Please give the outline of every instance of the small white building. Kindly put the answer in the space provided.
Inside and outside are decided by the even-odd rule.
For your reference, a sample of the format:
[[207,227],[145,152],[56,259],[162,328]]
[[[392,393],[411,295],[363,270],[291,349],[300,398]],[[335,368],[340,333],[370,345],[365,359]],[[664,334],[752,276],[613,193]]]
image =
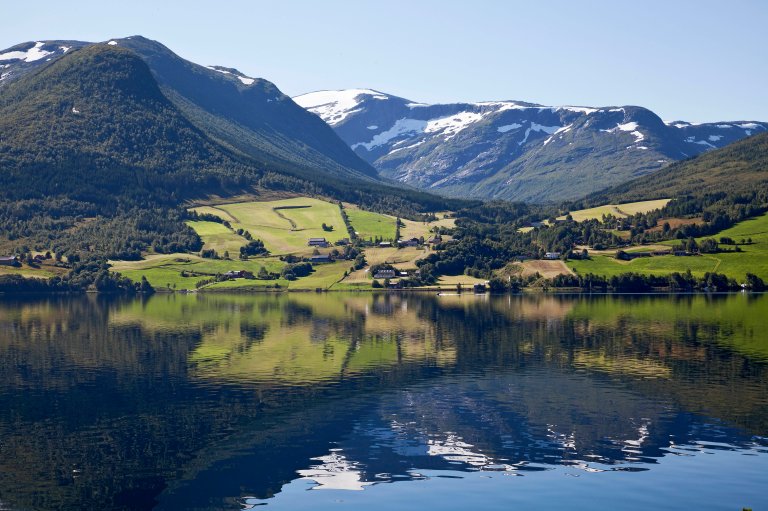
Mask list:
[[544,256],[545,261],[546,260],[556,260],[560,258],[561,254],[560,252],[546,252]]

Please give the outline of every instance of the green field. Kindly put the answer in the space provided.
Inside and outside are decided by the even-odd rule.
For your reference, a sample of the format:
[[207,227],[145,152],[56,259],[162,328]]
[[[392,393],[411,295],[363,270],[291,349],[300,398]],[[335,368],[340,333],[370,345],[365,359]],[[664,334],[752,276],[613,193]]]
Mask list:
[[[739,246],[743,251],[739,253],[719,253],[685,257],[665,256],[638,258],[628,262],[620,261],[609,255],[595,255],[588,261],[571,260],[566,264],[576,272],[583,274],[591,273],[599,275],[610,276],[631,271],[644,274],[662,275],[677,272],[683,273],[689,269],[695,276],[702,276],[707,272],[715,272],[724,274],[740,282],[744,280],[746,273],[753,273],[768,282],[768,214],[752,219],[746,220],[715,235],[707,236],[717,240],[721,237],[729,237],[738,242],[742,239],[752,238],[752,244]],[[668,245],[676,245],[678,241],[663,242]],[[706,238],[698,238],[698,243]]]
[[[348,236],[338,205],[312,198],[301,197],[276,201],[256,202],[246,202],[194,208],[198,212],[215,214],[230,221],[233,229],[241,228],[250,232],[254,238],[261,239],[272,255],[290,254],[308,254],[313,251],[307,244],[309,237],[324,237],[332,243]],[[323,223],[334,228],[329,232],[322,229]]]
[[[270,272],[279,272],[285,264],[277,258],[286,254],[309,256],[315,249],[307,244],[310,237],[323,237],[332,243],[349,236],[337,204],[307,197],[299,197],[283,200],[200,206],[192,209],[198,213],[213,214],[231,223],[231,229],[217,222],[203,221],[188,221],[188,225],[194,229],[204,242],[204,249],[214,249],[221,256],[228,251],[232,260],[218,259],[204,259],[192,254],[149,255],[143,261],[112,261],[113,269],[136,282],[144,275],[154,287],[181,290],[194,290],[199,281],[233,270],[246,270],[257,274],[262,265]],[[334,263],[316,265],[312,274],[291,282],[281,279],[277,281],[238,279],[205,285],[204,290],[233,289],[256,289],[277,284],[282,288],[306,290],[354,287],[360,283],[340,282],[351,264],[348,260]],[[353,227],[362,238],[375,238],[394,239],[396,225],[394,217],[361,210],[353,205],[347,205],[345,210]],[[415,260],[426,255],[427,250],[414,248],[396,249],[382,249],[375,247],[366,251],[370,264],[387,261],[410,268],[415,267]],[[262,240],[270,253],[268,257],[256,257],[246,261],[238,261],[239,249],[248,241],[234,232],[239,229],[247,230],[256,239]],[[430,223],[405,221],[404,237],[427,235],[433,226],[453,226],[453,219],[441,219]],[[181,277],[181,271],[200,273],[199,277]],[[322,230],[322,223],[333,227],[332,231]],[[320,252],[327,253],[331,248],[319,248]],[[371,281],[365,279],[364,285],[369,286]]]
[[222,255],[228,251],[232,257],[236,257],[239,253],[240,248],[246,244],[247,240],[222,224],[216,222],[202,221],[187,221],[186,223],[204,240],[204,249],[213,249]]
[[365,211],[355,208],[346,208],[345,211],[351,223],[359,238],[366,240],[372,240],[378,237],[384,240],[394,240],[396,227],[394,218],[376,213]]
[[[154,288],[169,288],[179,290],[195,290],[197,282],[210,278],[218,273],[222,274],[231,270],[247,270],[256,274],[263,265],[268,271],[279,272],[285,264],[275,257],[259,258],[253,258],[247,261],[203,259],[196,255],[188,254],[164,254],[148,256],[146,260],[136,261],[110,261],[112,271],[118,272],[134,281],[139,281],[144,275]],[[286,280],[268,281],[237,279],[235,280],[211,285],[211,287],[261,287],[278,283],[282,286],[288,285]],[[186,277],[181,276],[182,271],[198,273],[202,275]]]
[[[623,218],[634,215],[637,213],[645,213],[662,208],[672,199],[657,199],[659,200],[644,201],[620,204],[610,204],[597,207],[574,211],[570,213],[574,221],[578,222],[586,220],[595,219],[600,220],[605,215],[612,215],[618,218]],[[557,219],[560,220],[565,220],[566,214]]]

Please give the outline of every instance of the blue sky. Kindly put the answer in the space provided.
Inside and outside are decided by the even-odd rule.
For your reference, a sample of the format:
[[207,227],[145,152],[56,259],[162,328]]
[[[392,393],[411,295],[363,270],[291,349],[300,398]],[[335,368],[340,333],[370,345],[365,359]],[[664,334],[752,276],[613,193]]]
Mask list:
[[362,0],[269,1],[133,1],[129,2],[85,1],[68,2],[40,0],[33,2],[3,2],[0,20],[0,48],[31,40],[56,39],[100,40],[138,34],[160,41],[183,57],[202,64],[235,67],[249,75],[270,79],[290,96],[319,89],[372,88],[418,101],[439,102],[513,99],[553,105],[567,104],[597,106],[633,104],[649,107],[666,120],[682,119],[695,122],[722,120],[768,120],[768,0],[645,0],[641,2],[614,0],[482,1],[421,0],[377,2]]

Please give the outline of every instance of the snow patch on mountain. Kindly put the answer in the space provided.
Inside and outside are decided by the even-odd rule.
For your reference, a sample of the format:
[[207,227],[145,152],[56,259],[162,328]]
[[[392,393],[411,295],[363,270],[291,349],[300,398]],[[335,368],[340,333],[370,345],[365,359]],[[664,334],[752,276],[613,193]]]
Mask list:
[[501,133],[505,133],[512,130],[515,130],[522,127],[522,124],[514,123],[506,125],[500,126],[497,128],[497,132]]
[[395,138],[408,134],[415,134],[422,133],[426,130],[428,123],[426,121],[404,118],[397,120],[391,128],[374,136],[370,142],[362,142],[354,144],[350,147],[354,150],[358,147],[363,147],[369,151],[375,148],[383,145]]
[[360,110],[356,108],[364,100],[360,97],[369,97],[373,99],[384,100],[389,99],[389,96],[373,90],[367,89],[351,89],[347,90],[330,90],[313,92],[292,98],[297,104],[321,117],[327,123],[332,126],[341,122],[351,114]]
[[559,138],[563,138],[562,137],[562,134],[566,133],[572,129],[573,125],[574,124],[572,124],[562,127],[556,131],[549,137],[544,141],[543,145],[545,146],[556,137],[556,136],[561,135]]
[[445,136],[445,140],[449,140],[461,131],[465,129],[470,125],[483,119],[483,115],[471,112],[461,112],[455,115],[428,121],[425,129],[425,133],[440,132]]
[[27,50],[21,51],[13,51],[0,54],[0,61],[15,60],[21,60],[25,62],[33,62],[44,58],[55,52],[47,51],[42,49],[45,43],[41,42],[36,42],[35,45]]
[[232,76],[238,79],[242,83],[246,85],[252,85],[255,81],[255,79],[244,75],[238,71],[234,70],[227,69],[220,66],[206,66],[207,68],[212,70],[223,74]]
[[[629,122],[621,124],[622,123],[617,124],[615,128],[609,129],[600,129],[601,132],[611,133],[615,133],[618,131],[630,132],[634,136],[636,137],[635,143],[641,142],[645,137],[638,129],[638,122]],[[675,125],[676,128],[680,126]]]
[[531,122],[530,127],[526,129],[525,135],[522,141],[518,142],[518,145],[522,145],[527,142],[528,139],[531,132],[543,132],[551,135],[558,131],[558,130],[562,128],[561,126],[546,126]]

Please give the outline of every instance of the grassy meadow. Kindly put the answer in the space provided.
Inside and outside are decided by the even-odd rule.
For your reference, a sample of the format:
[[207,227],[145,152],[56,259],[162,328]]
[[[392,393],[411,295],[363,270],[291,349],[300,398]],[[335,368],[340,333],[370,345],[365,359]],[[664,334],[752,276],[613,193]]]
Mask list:
[[[302,197],[288,199],[262,202],[253,201],[192,208],[196,212],[214,214],[230,222],[233,229],[237,230],[241,228],[250,232],[254,238],[261,239],[272,255],[292,254],[307,255],[312,254],[312,248],[307,245],[308,239],[312,237],[324,237],[332,243],[348,236],[338,205],[317,199]],[[322,223],[333,227],[333,231],[323,231]],[[205,233],[197,232],[208,243]],[[211,243],[227,243],[218,240]]]
[[[261,202],[245,202],[195,207],[193,211],[215,215],[231,223],[231,229],[217,222],[203,221],[191,221],[187,224],[194,229],[204,242],[204,249],[215,249],[220,256],[229,251],[231,259],[204,259],[195,254],[151,254],[141,261],[111,261],[112,269],[134,280],[140,280],[144,275],[154,287],[181,290],[195,290],[200,281],[231,270],[245,270],[257,274],[262,265],[267,271],[279,273],[285,265],[278,256],[289,254],[308,257],[315,249],[307,245],[309,237],[323,237],[332,242],[349,236],[337,204],[307,197],[289,199]],[[237,279],[204,285],[205,290],[242,290],[263,288],[277,284],[284,289],[307,290],[370,287],[371,281],[364,276],[356,281],[353,277],[343,283],[344,273],[350,269],[351,261],[339,261],[334,263],[315,265],[313,273],[294,281]],[[395,217],[359,210],[356,206],[347,205],[346,210],[354,229],[364,237],[393,239],[395,232]],[[415,268],[415,260],[426,255],[426,250],[411,247],[403,249],[372,247],[365,252],[370,264],[389,262],[402,267]],[[240,247],[248,243],[245,238],[235,233],[238,228],[249,231],[254,239],[261,239],[271,254],[267,257],[251,257],[247,262],[237,259]],[[322,230],[322,223],[333,227],[332,231]],[[320,253],[328,253],[331,248],[319,248]],[[183,277],[181,271],[197,275]]]
[[[650,275],[663,275],[675,272],[683,273],[689,269],[695,276],[702,276],[707,272],[715,272],[724,274],[740,282],[744,280],[746,273],[753,273],[768,282],[768,214],[741,222],[715,235],[697,238],[697,242],[710,238],[730,237],[738,243],[742,240],[753,239],[751,244],[739,245],[742,251],[682,257],[666,256],[637,258],[631,261],[621,261],[610,255],[593,255],[589,261],[571,260],[567,264],[573,271],[583,274],[591,273],[599,275],[611,276],[630,271]],[[677,244],[677,241],[668,241],[663,244],[670,246]],[[733,248],[721,244],[721,248]]]
[[396,227],[395,223],[396,219],[389,216],[362,210],[353,206],[346,206],[345,211],[351,223],[359,238],[366,240],[373,240],[377,238],[394,241]]
[[[574,211],[570,213],[574,221],[578,222],[593,219],[602,219],[603,215],[611,215],[618,218],[623,218],[634,215],[637,213],[644,213],[663,208],[672,199],[660,199],[656,200],[644,201],[620,204],[610,204],[597,207]],[[557,219],[560,220],[565,220],[566,214]]]

